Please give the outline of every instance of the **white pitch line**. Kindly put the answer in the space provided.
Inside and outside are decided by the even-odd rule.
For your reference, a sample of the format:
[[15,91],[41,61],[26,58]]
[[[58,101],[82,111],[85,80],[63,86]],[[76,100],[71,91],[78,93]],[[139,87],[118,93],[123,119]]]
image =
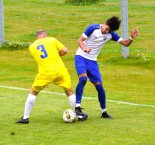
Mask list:
[[[155,106],[153,105],[142,104],[138,104],[134,103],[121,101],[113,100],[106,100],[109,102],[121,104],[124,104],[134,106],[149,107],[155,108]],[[10,89],[15,90],[29,90],[29,89],[17,87],[10,86],[6,86],[0,85],[0,88]],[[65,96],[65,94],[64,93],[60,93],[48,91],[40,91],[43,93],[51,94],[55,94],[63,96]],[[93,100],[97,100],[97,98],[94,98],[83,96],[84,99]]]

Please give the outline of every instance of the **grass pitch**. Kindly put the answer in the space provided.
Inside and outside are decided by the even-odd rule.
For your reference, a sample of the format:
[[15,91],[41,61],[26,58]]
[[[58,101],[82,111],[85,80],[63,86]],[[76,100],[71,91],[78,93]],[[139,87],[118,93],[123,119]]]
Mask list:
[[[97,94],[93,85],[88,82],[85,88],[82,105],[85,109],[84,111],[89,115],[88,120],[83,122],[67,123],[63,122],[62,115],[65,110],[70,108],[68,99],[64,95],[62,89],[52,84],[45,88],[43,92],[38,95],[37,100],[30,117],[30,124],[26,125],[16,124],[15,121],[22,117],[25,103],[28,94],[28,90],[32,84],[37,71],[37,64],[35,63],[28,50],[24,50],[10,51],[0,50],[1,55],[0,60],[0,116],[0,144],[5,145],[32,145],[36,144],[41,145],[151,145],[155,144],[154,134],[155,134],[155,75],[154,28],[154,0],[147,2],[143,0],[136,4],[134,0],[129,0],[129,24],[130,29],[137,28],[140,30],[140,35],[134,42],[130,49],[130,57],[127,59],[122,59],[120,46],[114,43],[110,43],[104,47],[99,56],[98,60],[107,96],[107,111],[115,118],[112,120],[100,119],[101,112],[97,98]],[[77,39],[88,25],[92,23],[102,23],[104,19],[112,15],[116,15],[120,16],[120,9],[118,1],[112,0],[104,1],[101,4],[84,6],[78,5],[65,5],[62,3],[54,3],[57,1],[20,0],[9,0],[4,1],[5,23],[5,39],[10,41],[33,42],[35,39],[35,32],[39,29],[46,29],[50,36],[56,37],[68,47],[69,53],[63,59],[68,69],[72,79],[73,89],[75,90],[78,80],[74,66],[74,55],[77,48]],[[55,94],[46,92],[56,92]]]
[[126,145],[143,144],[147,145],[150,144],[154,144],[154,135],[155,131],[154,124],[155,115],[154,117],[155,108],[148,106],[136,106],[124,104],[114,103],[107,102],[109,113],[114,116],[114,120],[101,119],[99,105],[97,99],[89,98],[84,97],[83,102],[83,106],[85,106],[85,111],[90,115],[87,121],[81,122],[67,123],[63,122],[62,117],[63,111],[69,108],[68,99],[64,96],[48,94],[49,93],[40,93],[37,100],[32,112],[30,119],[30,123],[27,125],[19,124],[15,124],[15,122],[23,113],[23,109],[27,94],[27,91],[21,90],[15,90],[4,88],[0,88],[1,92],[0,98],[1,111],[1,137],[1,144],[20,145],[32,145],[36,144],[43,145],[81,145],[85,144],[90,145],[100,145],[104,144],[113,145],[119,145],[128,144]]
[[[0,61],[2,65],[0,65],[1,72],[0,73],[0,104],[1,108],[0,113],[1,114],[0,121],[0,135],[1,145],[32,145],[36,144],[43,145],[84,145],[82,144],[91,145],[101,145],[105,144],[112,145],[133,145],[142,144],[146,145],[155,143],[154,137],[155,131],[155,109],[154,96],[155,92],[154,88],[155,76],[154,69],[150,69],[143,65],[137,66],[125,65],[117,64],[101,64],[100,68],[103,76],[105,89],[107,94],[107,111],[115,118],[112,120],[100,119],[101,112],[97,98],[97,94],[93,85],[88,82],[85,88],[82,105],[85,109],[84,111],[89,115],[88,120],[83,122],[67,123],[63,122],[62,115],[65,110],[70,108],[69,102],[67,98],[63,93],[63,90],[53,84],[49,85],[44,91],[53,92],[57,92],[54,94],[45,92],[41,92],[37,97],[37,100],[30,117],[30,124],[26,125],[20,124],[16,124],[15,121],[22,117],[25,103],[28,93],[28,89],[30,88],[36,73],[37,73],[37,68],[36,64],[28,51],[29,50],[19,50],[15,51],[1,51],[1,56]],[[68,59],[67,58],[65,62],[71,75],[73,87],[74,90],[78,81],[73,64],[73,60]],[[131,60],[126,60],[126,63],[130,63]]]

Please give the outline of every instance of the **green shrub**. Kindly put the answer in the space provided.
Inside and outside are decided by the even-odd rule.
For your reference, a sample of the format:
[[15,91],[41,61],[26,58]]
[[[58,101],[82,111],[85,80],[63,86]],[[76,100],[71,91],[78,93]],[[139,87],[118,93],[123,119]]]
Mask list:
[[82,5],[93,4],[99,2],[99,0],[66,0],[66,3],[77,4],[84,4]]
[[0,50],[13,50],[26,49],[28,48],[30,44],[25,42],[12,42],[6,41],[0,45]]

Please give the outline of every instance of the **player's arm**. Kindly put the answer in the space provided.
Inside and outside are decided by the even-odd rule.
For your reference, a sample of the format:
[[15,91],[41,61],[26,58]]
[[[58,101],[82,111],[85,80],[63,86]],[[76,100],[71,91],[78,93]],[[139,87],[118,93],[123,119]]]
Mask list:
[[55,38],[53,38],[56,46],[58,50],[58,52],[60,56],[64,56],[68,51],[68,49],[60,42]]
[[86,48],[84,45],[83,41],[85,41],[87,39],[83,36],[85,35],[81,35],[79,39],[78,40],[78,44],[79,46],[84,52],[89,53],[90,53],[91,49],[92,48]]
[[138,36],[138,30],[136,29],[132,31],[131,32],[129,39],[122,39],[119,43],[122,45],[127,47],[128,46],[132,43],[134,38]]
[[90,53],[92,49],[91,48],[87,48],[85,47],[83,42],[88,38],[86,37],[88,37],[93,33],[95,29],[99,29],[100,28],[100,24],[93,24],[88,27],[87,28],[83,34],[82,34],[78,40],[78,44],[81,49],[85,52],[89,54]]
[[64,56],[68,51],[66,47],[63,47],[60,51],[59,49],[59,54],[60,56]]

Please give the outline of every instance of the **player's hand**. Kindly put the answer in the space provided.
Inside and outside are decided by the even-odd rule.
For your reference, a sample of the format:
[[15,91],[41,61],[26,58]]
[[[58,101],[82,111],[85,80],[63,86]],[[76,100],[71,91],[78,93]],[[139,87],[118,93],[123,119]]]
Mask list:
[[137,29],[133,29],[135,30],[131,31],[131,38],[133,39],[138,36],[139,31]]
[[89,54],[90,53],[92,49],[90,48],[85,48],[83,51]]

